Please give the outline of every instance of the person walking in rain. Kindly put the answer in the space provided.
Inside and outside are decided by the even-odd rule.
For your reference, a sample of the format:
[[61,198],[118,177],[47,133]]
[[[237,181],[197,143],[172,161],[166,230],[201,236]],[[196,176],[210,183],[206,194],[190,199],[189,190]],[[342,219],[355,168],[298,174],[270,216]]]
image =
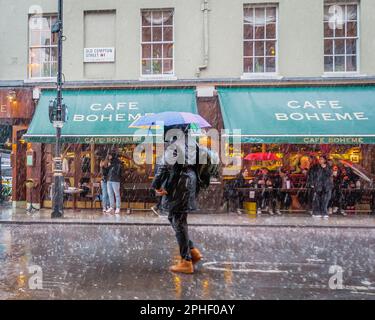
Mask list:
[[320,156],[319,159],[319,164],[314,169],[311,176],[311,185],[314,191],[313,198],[313,217],[320,218],[318,217],[328,218],[328,205],[331,197],[333,186],[332,172],[332,168],[328,165],[326,156]]
[[[192,155],[196,159],[197,153],[192,151],[187,144],[187,126],[183,127],[175,127],[172,129],[184,129],[179,131],[181,136],[175,137],[171,141],[167,141],[167,147],[164,156],[159,165],[152,184],[153,189],[161,196],[165,195],[166,205],[169,213],[168,218],[174,230],[179,247],[181,261],[175,265],[170,267],[170,271],[189,274],[194,273],[194,265],[202,259],[202,255],[189,238],[187,218],[189,212],[196,210],[196,198],[199,188],[197,176],[196,161],[194,161],[195,165],[188,161]],[[175,148],[171,148],[173,144]]]

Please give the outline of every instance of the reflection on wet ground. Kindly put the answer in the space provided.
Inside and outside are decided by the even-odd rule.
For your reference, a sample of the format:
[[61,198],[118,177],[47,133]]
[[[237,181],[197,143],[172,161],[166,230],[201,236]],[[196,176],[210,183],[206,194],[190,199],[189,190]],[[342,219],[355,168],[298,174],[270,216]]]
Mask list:
[[[314,299],[337,298],[375,299],[375,229],[296,228],[228,227],[195,226],[190,228],[191,236],[204,254],[205,260],[198,266],[195,275],[179,275],[168,272],[168,266],[178,258],[178,252],[172,231],[168,226],[65,225],[61,224],[39,225],[14,225],[0,225],[0,299],[190,299]],[[40,283],[31,270],[31,266],[39,266],[42,271],[42,289],[30,289],[34,283]],[[342,268],[342,289],[330,278],[334,276],[337,281],[337,266]]]

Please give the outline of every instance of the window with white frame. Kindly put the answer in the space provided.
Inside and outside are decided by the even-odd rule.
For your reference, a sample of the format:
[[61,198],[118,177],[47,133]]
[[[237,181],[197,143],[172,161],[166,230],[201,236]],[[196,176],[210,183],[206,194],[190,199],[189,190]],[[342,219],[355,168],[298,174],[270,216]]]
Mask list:
[[324,9],[324,72],[358,72],[358,44],[359,40],[358,17],[358,3],[337,3],[331,2],[325,4]]
[[277,6],[273,5],[260,6],[258,5],[245,5],[244,8],[243,54],[243,59],[244,73],[276,73],[277,57]]
[[142,75],[174,75],[174,63],[173,59],[174,55],[174,43],[173,20],[173,15],[174,13],[172,9],[153,9],[151,10],[142,10],[141,13],[142,23],[141,30],[141,51],[142,56],[141,60],[142,68]]
[[57,73],[57,36],[51,33],[51,28],[57,20],[57,15],[33,15],[29,17],[29,78],[51,78],[56,77]]

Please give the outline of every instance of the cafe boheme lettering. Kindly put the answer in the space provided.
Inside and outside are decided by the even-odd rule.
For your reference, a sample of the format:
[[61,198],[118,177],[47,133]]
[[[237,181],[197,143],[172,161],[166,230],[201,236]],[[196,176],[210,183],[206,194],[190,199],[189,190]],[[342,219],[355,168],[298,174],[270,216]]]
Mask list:
[[72,120],[75,122],[130,122],[130,123],[134,121],[143,115],[139,109],[138,102],[119,102],[115,104],[111,103],[102,104],[98,103],[91,104],[89,114],[77,114],[77,113],[72,116]]
[[295,112],[275,113],[276,120],[281,121],[306,121],[304,120],[313,121],[365,121],[369,120],[369,119],[364,112],[346,112],[344,107],[341,105],[340,101],[334,100],[301,101],[292,100],[287,102],[287,107]]

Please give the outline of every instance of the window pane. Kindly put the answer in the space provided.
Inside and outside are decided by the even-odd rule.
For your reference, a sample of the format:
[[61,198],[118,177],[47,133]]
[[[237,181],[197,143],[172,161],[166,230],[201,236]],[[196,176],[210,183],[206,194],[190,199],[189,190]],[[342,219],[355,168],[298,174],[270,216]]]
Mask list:
[[325,56],[324,59],[324,68],[325,72],[333,72],[333,57],[331,56]]
[[244,39],[253,39],[253,25],[245,24],[244,27]]
[[149,11],[143,11],[142,14],[142,26],[151,26],[151,12]]
[[40,44],[40,42],[41,32],[37,30],[31,30],[30,33],[30,45],[33,46],[39,46]]
[[333,37],[333,30],[334,29],[330,28],[330,24],[327,22],[325,22],[324,25],[324,37]]
[[357,35],[357,23],[355,22],[348,22],[347,25],[347,36],[350,37],[356,37]]
[[51,67],[50,63],[43,63],[42,66],[42,72],[41,76],[44,77],[51,77]]
[[341,39],[342,40],[335,40],[335,52],[336,56],[338,54],[345,54],[345,40]]
[[30,60],[31,64],[40,64],[40,59],[41,49],[31,49],[30,52]]
[[357,20],[357,5],[348,5],[347,8],[347,20],[346,18],[347,22],[349,20]]
[[30,52],[30,76],[33,77],[40,77],[41,67],[41,63],[40,59],[41,49],[31,49]]
[[266,55],[269,56],[275,56],[276,52],[276,42],[274,41],[267,41],[266,44]]
[[329,6],[324,6],[324,21],[329,21],[330,14],[329,13]]
[[347,56],[346,59],[347,70],[345,70],[349,72],[353,72],[357,71],[357,57],[355,56],[349,55],[351,56]]
[[162,41],[162,27],[153,27],[152,30],[152,41]]
[[264,56],[264,42],[262,41],[256,41],[255,44],[255,56]]
[[252,23],[253,21],[253,8],[244,8],[244,23]]
[[162,15],[162,11],[156,10],[157,11],[152,11],[152,24],[153,26],[158,25],[162,25],[162,20],[163,22]]
[[173,28],[171,27],[164,27],[164,29],[163,33],[164,37],[163,41],[173,41]]
[[276,37],[276,24],[272,23],[274,24],[268,24],[266,27],[266,38],[269,39],[275,39]]
[[345,37],[345,22],[344,24],[336,25],[335,33],[335,37]]
[[51,23],[51,21],[49,17],[43,17],[41,21],[42,21],[42,30],[50,31],[51,29],[50,21]]
[[173,60],[171,59],[167,59],[163,60],[163,73],[168,74],[174,73],[173,72]]
[[264,72],[264,58],[263,58],[258,57],[254,59],[255,63],[254,64],[254,72]]
[[166,44],[164,45],[163,46],[163,58],[173,58],[173,44]]
[[245,41],[244,44],[244,56],[253,56],[253,41]]
[[58,55],[58,48],[56,47],[52,47],[51,50],[51,61],[57,61]]
[[142,58],[151,58],[151,45],[149,44],[143,44],[142,47]]
[[160,44],[153,44],[152,47],[152,57],[155,58],[161,58],[162,56],[162,45]]
[[255,29],[255,39],[264,39],[265,37],[265,30],[264,26],[256,26]]
[[40,77],[41,75],[40,76],[41,69],[41,65],[39,64],[31,64],[30,67],[30,77]]
[[267,57],[266,60],[266,72],[276,72],[276,59],[273,57]]
[[265,8],[255,8],[255,24],[258,25],[265,24]]
[[324,54],[331,55],[333,55],[333,40],[324,40]]
[[142,60],[142,74],[150,74],[152,73],[151,64],[151,60]]
[[56,77],[57,75],[57,62],[52,62],[51,65],[51,75],[52,77]]
[[276,8],[274,7],[269,7],[267,8],[266,9],[266,23],[275,22],[276,22]]
[[142,28],[142,41],[145,42],[150,42],[151,40],[151,28],[149,27],[145,27],[147,28]]
[[152,73],[155,74],[161,74],[162,72],[162,60],[152,60]]
[[41,45],[46,46],[52,45],[51,44],[51,33],[48,31],[42,31],[41,34]]
[[173,11],[164,11],[163,14],[163,22],[164,20],[163,24],[165,25],[169,25],[172,26],[173,24]]
[[244,58],[244,72],[247,73],[253,72],[253,58]]
[[355,39],[347,39],[346,42],[346,54],[356,54],[357,50],[356,52],[356,48],[357,40]]
[[335,71],[338,72],[344,72],[345,70],[345,57],[343,56],[335,56]]

